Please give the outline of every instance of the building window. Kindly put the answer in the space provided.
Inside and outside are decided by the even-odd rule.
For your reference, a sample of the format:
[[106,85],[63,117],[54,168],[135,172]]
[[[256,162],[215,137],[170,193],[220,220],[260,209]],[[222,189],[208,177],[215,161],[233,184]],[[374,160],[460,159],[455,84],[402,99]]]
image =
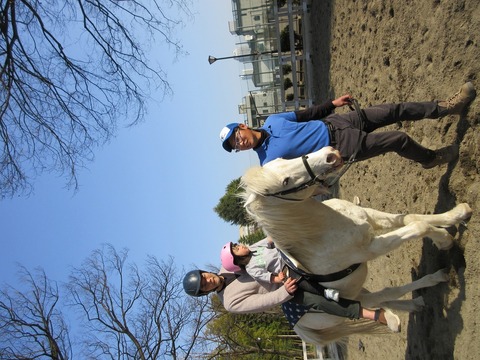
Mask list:
[[257,15],[252,18],[256,21],[260,21],[260,17],[261,16]]

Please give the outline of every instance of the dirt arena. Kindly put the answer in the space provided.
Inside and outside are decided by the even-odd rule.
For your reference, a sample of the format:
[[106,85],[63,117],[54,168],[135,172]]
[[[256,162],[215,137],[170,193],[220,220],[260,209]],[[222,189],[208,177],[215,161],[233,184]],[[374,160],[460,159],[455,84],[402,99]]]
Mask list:
[[[363,206],[391,212],[437,213],[445,211],[462,202],[468,202],[475,213],[467,225],[450,229],[455,236],[456,244],[450,251],[437,251],[428,238],[409,244],[371,263],[366,288],[374,290],[403,284],[444,267],[451,275],[450,282],[414,294],[423,296],[427,304],[423,311],[415,314],[399,313],[402,323],[402,333],[383,336],[351,336],[347,347],[348,359],[436,359],[480,359],[480,285],[480,96],[477,97],[466,116],[449,116],[439,120],[427,120],[398,124],[393,127],[405,131],[426,147],[437,148],[453,143],[460,143],[460,156],[457,162],[430,170],[425,170],[393,153],[357,164],[351,167],[341,180],[341,198],[350,200],[357,195]],[[444,99],[455,93],[464,82],[472,81],[480,94],[480,5],[478,0],[313,0],[311,8],[311,43],[315,85],[314,94],[317,102],[349,92],[365,107],[376,103]],[[364,344],[364,350],[359,349],[359,340]]]

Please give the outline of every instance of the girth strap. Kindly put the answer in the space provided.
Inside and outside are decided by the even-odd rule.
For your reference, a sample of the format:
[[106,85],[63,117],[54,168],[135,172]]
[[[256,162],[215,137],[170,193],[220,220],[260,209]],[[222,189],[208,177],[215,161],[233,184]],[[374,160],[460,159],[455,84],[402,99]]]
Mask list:
[[349,275],[359,267],[361,263],[354,264],[343,270],[333,273],[325,275],[310,274],[298,268],[294,264],[284,253],[280,251],[280,253],[285,262],[292,270],[308,279],[308,281],[323,282],[331,282],[343,279],[344,278]]

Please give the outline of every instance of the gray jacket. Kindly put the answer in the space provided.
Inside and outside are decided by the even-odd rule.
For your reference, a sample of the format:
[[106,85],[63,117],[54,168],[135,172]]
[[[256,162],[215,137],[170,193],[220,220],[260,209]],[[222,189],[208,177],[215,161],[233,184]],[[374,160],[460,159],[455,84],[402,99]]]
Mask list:
[[253,253],[253,254],[249,262],[245,267],[247,273],[257,281],[265,285],[270,284],[271,276],[273,274],[277,275],[285,264],[279,252],[275,247],[271,248],[268,245],[268,239],[264,239],[248,247]]

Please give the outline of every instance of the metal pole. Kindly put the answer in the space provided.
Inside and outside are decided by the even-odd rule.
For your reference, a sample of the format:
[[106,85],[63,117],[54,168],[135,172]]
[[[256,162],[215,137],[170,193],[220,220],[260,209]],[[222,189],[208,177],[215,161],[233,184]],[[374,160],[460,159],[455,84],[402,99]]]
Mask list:
[[246,54],[229,56],[227,57],[223,57],[217,58],[213,56],[210,55],[208,58],[208,61],[210,65],[219,60],[229,59],[246,57],[253,56],[257,56],[265,54],[273,54],[278,52],[278,50],[270,50],[272,51],[257,52]]

